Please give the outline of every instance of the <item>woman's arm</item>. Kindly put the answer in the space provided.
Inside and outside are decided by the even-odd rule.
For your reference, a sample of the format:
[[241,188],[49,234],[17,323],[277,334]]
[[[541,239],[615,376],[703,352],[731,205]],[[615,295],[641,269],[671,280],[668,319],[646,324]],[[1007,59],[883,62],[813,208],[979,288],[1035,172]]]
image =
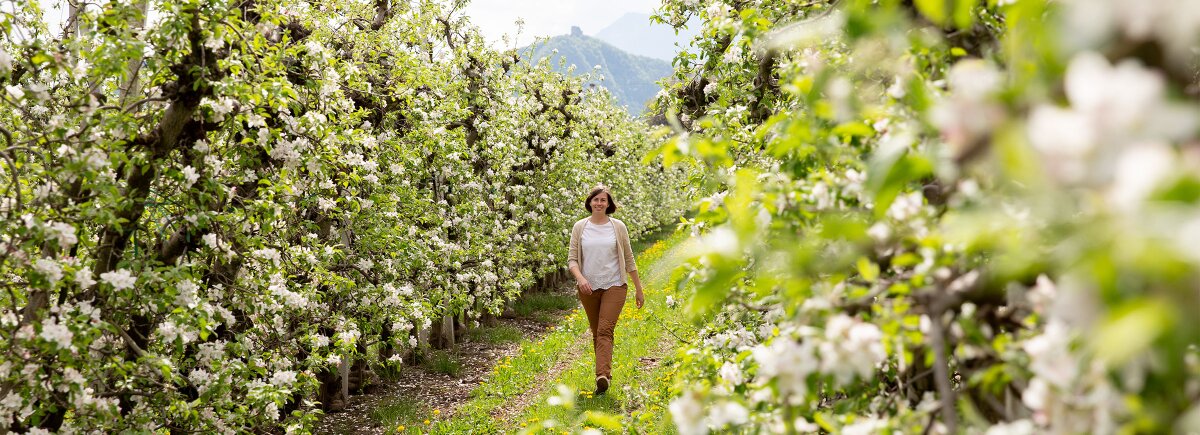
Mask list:
[[577,291],[584,295],[590,295],[593,289],[590,284],[582,274],[576,262],[571,264],[569,268],[570,271],[577,281]]
[[639,309],[643,307],[644,301],[643,286],[637,271],[636,261],[633,255],[630,239],[628,233],[628,229],[622,224],[622,232],[621,236],[625,242],[621,253],[625,258],[627,272],[634,284],[636,289],[635,299]]
[[643,286],[641,282],[637,270],[629,271],[630,278],[631,277],[636,289],[635,299],[638,309],[642,308],[644,301]]
[[579,265],[579,261],[581,249],[580,244],[579,235],[573,226],[569,243],[568,262],[569,270],[575,278],[577,282],[577,291],[584,295],[589,295],[593,292],[590,284],[582,274]]

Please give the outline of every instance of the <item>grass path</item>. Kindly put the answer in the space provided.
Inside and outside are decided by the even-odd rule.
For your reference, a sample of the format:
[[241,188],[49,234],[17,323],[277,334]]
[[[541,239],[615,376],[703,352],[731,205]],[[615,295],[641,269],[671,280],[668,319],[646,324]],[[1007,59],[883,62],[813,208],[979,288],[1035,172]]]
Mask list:
[[532,384],[532,388],[506,402],[506,406],[498,407],[491,412],[491,416],[498,421],[511,421],[518,416],[536,399],[543,396],[554,380],[575,360],[579,358],[584,346],[588,341],[589,332],[585,332],[578,335],[573,344],[567,348],[567,353],[558,357],[555,365],[548,371],[538,375]]
[[[680,326],[679,308],[666,307],[667,296],[675,292],[670,275],[694,243],[684,233],[664,234],[645,238],[655,244],[635,243],[639,273],[645,289],[646,301],[644,309],[637,310],[632,290],[616,329],[613,368],[614,382],[608,394],[592,398],[594,358],[586,316],[579,307],[572,311],[547,335],[536,341],[524,340],[515,356],[498,361],[484,382],[473,390],[469,401],[456,409],[452,415],[432,416],[426,423],[389,429],[388,433],[462,433],[481,434],[522,432],[559,434],[566,430],[594,427],[607,428],[609,432],[659,433],[672,430],[665,408],[665,399],[661,400],[669,376],[662,362],[672,355],[678,343],[662,325]],[[564,385],[573,407],[549,405],[549,398],[563,395]]]
[[614,432],[645,433],[660,433],[674,431],[664,406],[666,401],[663,395],[670,381],[670,368],[662,363],[672,356],[679,343],[669,330],[688,329],[686,322],[682,322],[681,309],[666,306],[667,296],[675,294],[671,274],[693,247],[694,241],[680,233],[649,249],[638,258],[639,269],[645,289],[646,301],[644,309],[638,310],[631,294],[618,323],[614,343],[613,383],[609,393],[595,397],[590,393],[594,388],[594,355],[592,347],[585,345],[584,353],[549,384],[566,386],[574,396],[574,406],[564,406],[562,397],[552,401],[551,396],[562,396],[562,392],[551,389],[522,413],[522,417],[506,427],[506,431],[524,431],[532,433],[561,433],[562,429],[575,430],[591,427]]
[[[666,306],[667,293],[673,293],[673,286],[669,286],[671,273],[691,244],[686,234],[664,230],[646,237],[632,246],[637,254],[638,269],[646,292],[646,308],[638,310],[631,292],[617,326],[613,359],[613,388],[603,397],[590,399],[590,392],[596,386],[592,375],[594,359],[587,319],[578,306],[560,319],[556,327],[540,339],[522,341],[515,356],[498,360],[484,381],[470,393],[470,399],[452,412],[426,413],[424,421],[414,413],[422,411],[420,404],[414,404],[413,415],[402,419],[413,423],[386,428],[386,433],[427,434],[495,434],[546,429],[545,433],[559,434],[573,427],[583,428],[584,422],[571,423],[570,419],[577,416],[558,415],[559,407],[547,406],[547,399],[560,394],[558,385],[567,385],[577,397],[570,400],[577,405],[576,415],[598,417],[602,411],[611,419],[628,418],[629,413],[645,409],[649,395],[646,386],[662,380],[660,364],[678,343],[661,326],[660,318],[680,318],[677,311]],[[660,405],[650,405],[657,410],[640,414],[660,421],[665,412]],[[554,430],[545,428],[546,422],[553,422]]]

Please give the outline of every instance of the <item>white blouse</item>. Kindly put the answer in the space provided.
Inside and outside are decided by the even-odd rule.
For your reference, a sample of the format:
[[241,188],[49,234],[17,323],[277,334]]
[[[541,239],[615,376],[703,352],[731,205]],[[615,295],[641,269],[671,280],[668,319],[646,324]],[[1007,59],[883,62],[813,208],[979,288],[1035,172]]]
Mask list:
[[606,289],[610,287],[623,285],[626,283],[623,274],[620,269],[618,257],[618,248],[615,229],[611,219],[607,224],[599,225],[587,221],[582,231],[581,244],[583,262],[581,271],[594,290]]

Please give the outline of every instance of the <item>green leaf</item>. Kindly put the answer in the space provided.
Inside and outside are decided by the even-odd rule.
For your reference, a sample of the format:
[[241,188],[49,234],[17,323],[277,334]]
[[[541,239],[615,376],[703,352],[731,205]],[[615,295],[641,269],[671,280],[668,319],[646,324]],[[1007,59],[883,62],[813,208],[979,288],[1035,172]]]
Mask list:
[[1131,358],[1142,353],[1165,332],[1175,327],[1175,312],[1169,303],[1158,300],[1136,300],[1128,303],[1114,310],[1102,324],[1092,343],[1099,357],[1113,367],[1121,366]]
[[975,15],[974,8],[977,3],[977,0],[956,0],[953,13],[956,26],[961,29],[966,29],[971,27],[974,23]]
[[879,276],[880,270],[878,265],[864,257],[859,257],[857,264],[857,269],[861,277],[868,282],[874,282]]
[[1161,201],[1180,202],[1190,204],[1195,204],[1200,202],[1200,179],[1193,176],[1186,176],[1178,179],[1156,192],[1151,198]]
[[876,217],[883,217],[897,195],[907,187],[910,182],[927,177],[933,173],[933,163],[923,156],[911,154],[904,149],[897,152],[886,152],[878,154],[871,162],[868,172],[867,188],[875,195],[875,202],[874,209]]
[[919,12],[931,21],[940,26],[944,26],[948,17],[947,4],[946,0],[915,0],[914,3]]
[[38,66],[45,64],[51,63],[53,60],[53,58],[47,54],[43,52],[38,52],[31,57],[30,61],[33,65]]
[[868,137],[874,134],[874,130],[869,126],[861,122],[847,122],[839,125],[832,130],[834,134],[840,137],[845,141],[849,141],[851,138],[858,137]]
[[619,420],[616,417],[606,413],[593,411],[587,411],[585,419],[587,423],[605,428],[606,429],[614,431],[620,431],[622,427]]

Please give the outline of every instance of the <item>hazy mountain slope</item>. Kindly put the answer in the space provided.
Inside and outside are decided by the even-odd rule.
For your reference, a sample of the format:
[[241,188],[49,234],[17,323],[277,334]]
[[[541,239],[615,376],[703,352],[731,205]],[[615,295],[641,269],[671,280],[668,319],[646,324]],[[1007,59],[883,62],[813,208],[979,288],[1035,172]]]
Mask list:
[[684,30],[678,36],[670,26],[663,24],[651,24],[650,15],[637,13],[627,13],[612,24],[596,33],[595,37],[630,53],[669,61],[673,60],[678,50],[677,44],[685,49],[696,32]]
[[583,35],[576,30],[572,35],[564,35],[551,38],[544,44],[534,46],[531,57],[529,47],[521,50],[527,58],[538,59],[549,56],[565,58],[563,70],[572,64],[576,65],[576,74],[590,73],[595,65],[599,65],[604,80],[595,84],[605,87],[612,93],[621,104],[626,105],[631,114],[638,115],[643,111],[645,102],[655,95],[660,89],[656,82],[664,77],[669,76],[673,71],[669,62],[642,56],[633,55],[599,39]]

